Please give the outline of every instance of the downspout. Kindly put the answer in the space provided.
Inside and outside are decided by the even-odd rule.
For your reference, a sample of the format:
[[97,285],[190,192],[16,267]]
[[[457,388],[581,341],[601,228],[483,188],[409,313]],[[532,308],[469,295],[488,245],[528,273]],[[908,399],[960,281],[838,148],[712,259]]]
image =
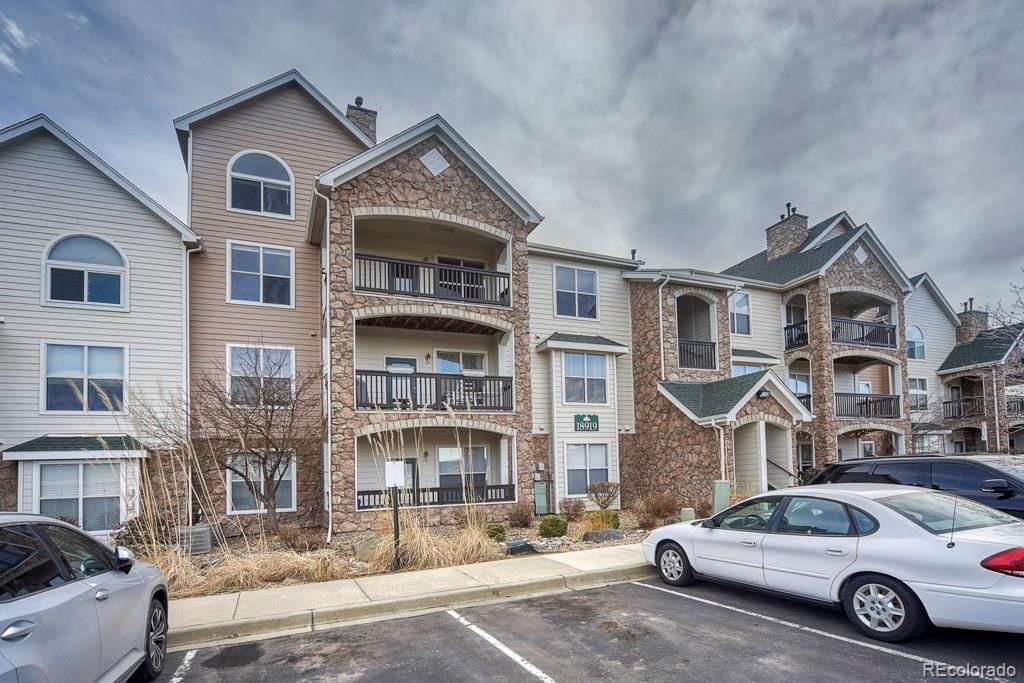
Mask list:
[[330,407],[331,403],[331,385],[332,381],[331,366],[330,283],[330,226],[331,204],[330,198],[319,191],[316,180],[314,180],[313,193],[325,200],[326,208],[324,233],[321,239],[324,266],[322,292],[323,299],[324,333],[322,360],[326,379],[323,393],[325,421],[324,462],[324,482],[325,510],[327,517],[326,542],[330,544],[333,534],[333,492],[331,468],[332,423]]
[[710,424],[711,427],[715,429],[718,434],[720,455],[720,480],[726,481],[726,459],[725,454],[724,431],[723,427],[717,423],[717,420],[713,420]]
[[[190,416],[190,298],[190,271],[191,255],[201,253],[204,249],[203,243],[200,237],[196,243],[195,247],[185,249],[184,256],[183,289],[183,372],[184,428],[187,434],[191,431]],[[187,474],[187,525],[192,528],[193,502],[193,465],[191,456],[188,461]]]
[[1000,452],[1001,448],[1000,428],[999,411],[1000,413],[999,396],[997,388],[996,370],[995,366],[991,366],[992,382],[993,406],[994,407],[996,452]]
[[659,338],[660,342],[659,346],[660,364],[660,380],[665,380],[664,330],[663,301],[662,293],[664,288],[668,283],[671,276],[667,273],[662,273],[664,279],[659,287],[657,291],[659,314]]

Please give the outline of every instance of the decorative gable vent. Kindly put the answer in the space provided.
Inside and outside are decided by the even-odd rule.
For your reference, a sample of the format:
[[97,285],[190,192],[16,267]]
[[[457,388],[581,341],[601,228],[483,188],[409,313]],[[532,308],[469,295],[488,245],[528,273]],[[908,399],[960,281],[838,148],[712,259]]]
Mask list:
[[437,149],[433,148],[422,156],[421,155],[420,160],[429,171],[436,177],[446,170],[450,165],[443,156],[439,153]]
[[858,263],[863,264],[867,261],[868,257],[868,253],[862,246],[858,246],[854,253],[855,258],[857,259]]

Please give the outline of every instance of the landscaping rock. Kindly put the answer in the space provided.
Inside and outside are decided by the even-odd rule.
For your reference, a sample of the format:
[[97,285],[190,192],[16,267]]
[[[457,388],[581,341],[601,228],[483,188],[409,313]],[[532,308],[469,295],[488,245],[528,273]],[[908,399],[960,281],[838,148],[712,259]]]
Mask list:
[[536,553],[537,549],[529,539],[523,538],[508,539],[505,544],[506,551],[509,556]]
[[614,540],[619,540],[624,538],[624,531],[620,529],[605,529],[607,530],[592,531],[588,532],[583,535],[583,540],[587,542],[598,543]]
[[371,558],[374,552],[381,542],[383,537],[379,534],[374,534],[363,538],[357,541],[353,545],[353,551],[356,559],[363,562],[368,562]]

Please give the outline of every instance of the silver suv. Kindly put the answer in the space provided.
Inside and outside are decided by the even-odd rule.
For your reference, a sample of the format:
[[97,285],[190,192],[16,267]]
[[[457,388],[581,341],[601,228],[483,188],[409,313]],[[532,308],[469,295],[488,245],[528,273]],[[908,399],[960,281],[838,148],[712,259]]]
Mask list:
[[135,680],[150,681],[162,673],[166,651],[167,619],[167,590],[163,575],[155,566],[136,562],[130,550],[119,546],[115,551],[75,527],[55,519],[29,514],[0,513],[0,683],[99,681],[123,681],[134,675]]

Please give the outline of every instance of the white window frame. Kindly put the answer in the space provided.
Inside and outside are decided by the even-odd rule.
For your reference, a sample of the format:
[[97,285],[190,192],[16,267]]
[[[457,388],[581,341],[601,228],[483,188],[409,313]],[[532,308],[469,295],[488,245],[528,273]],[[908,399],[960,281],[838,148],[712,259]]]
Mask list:
[[[814,442],[800,441],[797,444],[797,463],[799,472],[813,470],[815,466],[816,456]],[[804,467],[803,457],[800,446],[810,446],[810,463],[808,467]]]
[[[731,376],[733,378],[762,371],[764,366],[752,363],[742,362],[733,362],[731,365]],[[741,374],[736,374],[736,368],[745,368],[749,370]]]
[[[66,460],[49,460],[32,462],[32,514],[40,514],[41,472],[41,465],[53,464],[78,465],[79,469],[78,483],[79,521],[83,521],[84,491],[84,478],[83,467],[99,463],[114,463],[118,465],[120,519],[122,525],[128,518],[128,510],[127,501],[128,495],[126,463],[124,460],[105,459],[70,459]],[[116,530],[114,529],[85,531],[88,535],[97,536],[104,536]],[[19,494],[21,488],[19,479]]]
[[[234,304],[289,309],[295,309],[295,248],[279,245],[233,240],[227,240],[225,257],[226,279],[225,301],[230,304]],[[232,250],[235,246],[259,249],[259,257],[260,269],[259,273],[245,273],[259,275],[259,301],[252,301],[232,299]],[[289,252],[290,267],[289,278],[289,304],[267,303],[263,301],[263,249],[271,249]],[[281,277],[272,273],[270,277]]]
[[[955,439],[951,441],[952,445],[954,454],[961,454],[966,453],[966,439]],[[960,450],[957,450],[958,445]]]
[[[922,412],[928,410],[928,405],[929,391],[927,378],[920,378],[910,377],[908,381],[909,390],[908,395],[908,400],[915,396],[923,396],[925,403],[924,407],[916,407],[912,401],[910,401],[910,410],[916,412]],[[914,382],[924,382],[924,389],[914,389]]]
[[[225,467],[226,514],[232,516],[264,514],[268,511],[262,501],[255,497],[256,508],[252,510],[233,510],[231,488],[233,477],[244,483],[244,478],[239,477],[231,470]],[[293,452],[290,458],[288,466],[292,472],[291,485],[292,506],[288,508],[277,508],[275,512],[296,512],[298,508],[297,503],[297,463]],[[251,456],[255,454],[240,452],[230,457],[245,456]],[[259,486],[263,489],[264,483],[261,479]]]
[[[41,287],[40,302],[44,307],[77,308],[126,312],[130,311],[129,298],[129,287],[130,273],[129,260],[123,251],[109,239],[98,235],[81,232],[74,232],[61,235],[49,242],[41,254]],[[50,259],[49,254],[57,244],[70,237],[84,237],[98,240],[113,248],[119,255],[124,265],[120,267]],[[76,301],[55,300],[51,298],[51,271],[54,268],[83,271],[85,290],[84,295],[86,299],[80,302]],[[116,274],[120,276],[120,304],[113,304],[88,301],[88,275],[93,272],[104,274]]]
[[[911,344],[915,344],[915,349],[919,344],[921,351],[921,355],[912,357],[908,354],[908,360],[927,360],[927,350],[926,339],[923,330],[917,325],[911,325],[907,328],[905,344],[908,348]],[[910,338],[909,330],[912,328],[916,329],[920,335],[920,340],[915,340]]]
[[[465,369],[462,356],[466,354],[482,355],[483,359],[482,370],[485,376],[489,371],[489,366],[488,351],[467,349],[445,348],[434,348],[432,361],[433,369],[438,371],[439,358],[438,353],[456,353],[460,355],[460,373],[450,373],[454,376],[464,375]],[[436,374],[449,374],[439,372]],[[472,370],[469,372],[477,372]]]
[[567,440],[564,445],[563,454],[563,467],[565,475],[565,487],[566,497],[573,498],[589,498],[589,494],[585,491],[581,494],[574,494],[569,492],[569,471],[576,468],[569,468],[568,457],[569,447],[583,447],[586,449],[587,475],[587,489],[593,483],[590,479],[590,473],[592,469],[601,469],[590,467],[590,448],[593,446],[605,446],[606,463],[605,468],[608,474],[607,481],[613,483],[618,483],[616,479],[612,477],[612,452],[611,443],[606,441],[571,441]]
[[[866,458],[871,457],[877,457],[875,450],[875,443],[872,441],[866,440],[862,440],[858,442],[858,449],[860,457]],[[865,446],[870,446],[870,453],[865,453]]]
[[[225,353],[225,361],[226,379],[225,383],[229,405],[240,408],[254,408],[263,406],[237,405],[230,403],[233,377],[232,373],[231,356],[232,349],[236,348],[289,351],[291,358],[291,367],[292,371],[291,380],[291,393],[294,400],[296,384],[296,376],[297,370],[295,362],[295,348],[286,346],[265,345],[237,343],[227,343]],[[261,383],[265,377],[260,375]]]
[[[269,217],[277,219],[294,220],[295,206],[296,201],[294,175],[288,164],[276,154],[262,149],[246,149],[236,153],[228,162],[225,169],[226,179],[226,210],[231,212]],[[269,212],[232,208],[232,178],[236,177],[240,179],[261,182],[261,208],[263,200],[263,183],[279,186],[285,185],[282,181],[240,173],[233,173],[232,168],[236,161],[243,156],[251,153],[265,155],[281,163],[289,175],[290,211],[288,215]]]
[[[459,474],[463,477],[463,487],[466,474],[478,474],[478,472],[468,472],[464,470],[465,464],[465,450],[473,448],[482,448],[484,452],[485,464],[485,468],[483,472],[485,479],[485,486],[493,485],[488,482],[491,473],[490,470],[491,467],[490,450],[487,444],[460,445],[454,444],[440,444],[435,449],[435,465],[434,469],[435,481],[438,488],[441,488],[440,455],[442,450],[448,449],[461,451],[460,455],[463,459],[460,465],[460,470]],[[443,476],[455,476],[447,474]],[[472,457],[469,462],[472,463]]]
[[[552,295],[553,317],[558,318],[591,322],[599,322],[601,313],[600,288],[600,272],[595,268],[583,267],[575,264],[555,262],[552,265]],[[559,290],[557,286],[557,271],[559,267],[574,270],[574,288],[572,292],[576,300],[576,307],[577,315],[565,315],[558,312],[557,296],[559,291],[566,292],[571,290]],[[578,315],[579,311],[578,302],[578,274],[580,270],[591,272],[595,275],[595,317],[591,318]]]
[[[730,334],[735,336],[748,337],[753,336],[752,311],[752,298],[748,292],[742,291],[734,291],[728,296],[729,320],[729,326]],[[744,333],[734,331],[734,316],[745,315],[747,319],[748,332]],[[747,303],[747,313],[741,314],[734,312],[734,300],[738,297],[746,297]]]
[[[40,341],[39,370],[39,415],[48,415],[72,416],[76,415],[115,416],[126,416],[129,412],[130,381],[129,376],[129,345],[124,343],[99,341],[61,340],[46,339]],[[47,349],[49,345],[77,346],[83,348],[83,376],[85,391],[85,404],[82,410],[50,410],[46,409],[47,389]],[[88,352],[88,347],[97,347],[118,348],[122,350],[122,378],[123,386],[121,406],[121,411],[93,411],[88,408],[89,389]]]
[[[609,354],[596,352],[562,350],[561,364],[562,386],[561,398],[562,406],[610,406],[612,399],[612,389],[610,377],[611,373],[610,366],[615,362],[614,357]],[[566,380],[571,377],[566,372],[567,367],[566,356],[570,355],[603,356],[605,360],[605,374],[603,378],[605,385],[605,402],[600,402],[571,402],[566,399]],[[570,378],[579,379],[584,379],[584,399],[587,395],[586,384],[588,379],[603,379],[597,377],[579,376],[574,375]],[[586,374],[586,362],[584,358],[584,371]]]

